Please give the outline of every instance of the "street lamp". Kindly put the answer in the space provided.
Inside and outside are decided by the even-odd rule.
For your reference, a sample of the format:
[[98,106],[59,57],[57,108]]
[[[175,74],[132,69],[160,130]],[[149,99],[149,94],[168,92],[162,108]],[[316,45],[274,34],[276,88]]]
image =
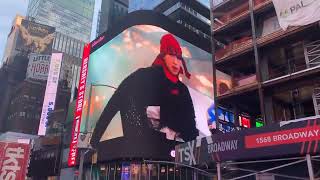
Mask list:
[[92,83],[90,85],[89,93],[88,108],[86,118],[85,129],[85,133],[88,133],[87,129],[88,131],[89,115],[91,107],[92,90],[93,87],[99,87],[99,86],[112,88],[112,89],[116,90],[117,88],[113,86],[104,84],[100,84]]
[[[92,89],[94,87],[98,87],[100,86],[107,87],[111,88],[115,90],[116,88],[112,86],[108,85],[102,84],[91,83],[90,85],[89,94],[88,103],[88,107],[86,116],[85,129],[83,134],[86,138],[88,134],[92,134],[93,133],[88,131],[89,121],[89,115],[91,107]],[[86,147],[78,147],[78,149],[83,149],[81,152],[80,156],[79,173],[79,180],[82,180],[83,168],[84,161],[85,155],[91,151],[97,152],[97,150],[93,148],[89,143]],[[92,167],[91,169],[90,176],[91,176],[92,171]],[[91,129],[90,130],[91,132]]]

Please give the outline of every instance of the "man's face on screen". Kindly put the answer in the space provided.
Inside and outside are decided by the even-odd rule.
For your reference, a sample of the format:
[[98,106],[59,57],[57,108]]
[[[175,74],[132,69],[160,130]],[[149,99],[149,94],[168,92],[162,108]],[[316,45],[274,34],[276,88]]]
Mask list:
[[170,73],[176,76],[179,74],[181,66],[181,61],[178,57],[174,55],[166,54],[164,57],[164,61]]

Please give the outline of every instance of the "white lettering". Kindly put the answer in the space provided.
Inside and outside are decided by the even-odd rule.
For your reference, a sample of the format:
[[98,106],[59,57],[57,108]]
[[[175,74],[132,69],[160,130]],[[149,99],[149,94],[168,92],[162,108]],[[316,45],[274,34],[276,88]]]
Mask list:
[[230,141],[226,141],[218,142],[210,144],[208,144],[208,152],[209,154],[219,152],[232,151],[237,150],[238,140],[232,140]]
[[17,171],[21,170],[21,167],[19,165],[19,161],[16,159],[20,159],[24,158],[24,149],[20,147],[16,148],[7,148],[5,153],[5,157],[3,163],[2,169],[1,170],[0,179],[7,180],[12,180],[16,178],[17,172]]

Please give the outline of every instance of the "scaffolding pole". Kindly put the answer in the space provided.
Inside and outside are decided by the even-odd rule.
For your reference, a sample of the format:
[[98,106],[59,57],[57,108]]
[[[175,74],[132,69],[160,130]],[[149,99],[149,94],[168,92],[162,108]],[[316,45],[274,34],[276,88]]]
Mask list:
[[219,161],[217,164],[217,178],[218,180],[222,180],[221,173],[221,164]]
[[309,175],[310,180],[314,180],[315,179],[314,176],[313,168],[311,160],[310,154],[307,154],[306,157],[308,169]]

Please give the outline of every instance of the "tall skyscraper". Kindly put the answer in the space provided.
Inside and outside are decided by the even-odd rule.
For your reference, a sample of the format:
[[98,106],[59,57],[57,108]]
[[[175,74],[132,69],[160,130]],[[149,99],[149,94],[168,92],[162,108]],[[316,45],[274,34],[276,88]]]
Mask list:
[[94,0],[67,0],[69,1],[61,0],[30,0],[28,5],[27,16],[32,20],[39,23],[48,25],[56,28],[56,31],[63,34],[82,41],[85,42],[89,42],[90,38],[92,23],[94,8]]
[[128,0],[102,0],[101,9],[99,13],[97,28],[97,36],[106,31],[111,27],[120,19],[128,14]]
[[[129,13],[134,11],[141,10],[152,10],[158,5],[167,0],[130,0],[129,5],[128,11]],[[210,3],[209,0],[195,0],[197,1],[204,5],[208,8],[210,7]],[[213,0],[216,1],[222,1],[220,0]],[[171,1],[174,2],[175,0]]]
[[27,13],[27,19],[43,24],[55,27],[55,39],[54,37],[52,48],[54,52],[63,52],[62,70],[62,74],[68,82],[68,86],[70,89],[71,84],[76,82],[72,82],[73,78],[78,71],[81,61],[84,45],[90,41],[95,0],[70,0],[66,1],[60,0],[29,0],[28,8]]
[[15,51],[16,44],[19,33],[19,25],[20,27],[22,20],[25,18],[22,16],[18,15],[17,14],[12,23],[11,29],[7,37],[7,40],[5,49],[3,57],[0,58],[2,58],[1,65],[2,67],[2,64],[7,62],[11,60],[10,58],[11,58],[19,52]]
[[129,7],[129,13],[134,11],[141,10],[153,10],[162,14],[168,17],[172,20],[182,25],[191,31],[197,34],[203,38],[209,39],[210,35],[210,21],[209,0],[191,0],[193,1],[187,0],[130,0]]
[[[36,117],[36,116],[28,114],[28,116],[23,115],[25,111],[21,111],[21,109],[27,109],[28,106],[37,104],[36,99],[29,99],[32,101],[15,101],[19,104],[19,108],[14,105],[14,99],[18,99],[21,97],[29,96],[28,92],[37,92],[32,90],[33,86],[30,84],[23,86],[27,83],[23,83],[26,78],[27,69],[28,69],[29,56],[31,53],[46,56],[51,56],[53,40],[55,29],[54,27],[49,26],[26,20],[21,16],[17,15],[12,24],[11,30],[8,35],[5,53],[3,59],[3,64],[0,70],[0,83],[2,86],[0,93],[0,131],[11,131],[31,133],[28,128],[34,126],[33,121]],[[36,93],[38,98],[42,97],[40,93]],[[25,91],[16,91],[20,87]],[[42,72],[46,71],[43,65],[42,67]],[[24,121],[23,117],[28,119],[28,121]],[[38,63],[38,71],[41,64]],[[27,122],[23,126],[23,122]],[[32,110],[36,110],[36,106],[35,108]]]

